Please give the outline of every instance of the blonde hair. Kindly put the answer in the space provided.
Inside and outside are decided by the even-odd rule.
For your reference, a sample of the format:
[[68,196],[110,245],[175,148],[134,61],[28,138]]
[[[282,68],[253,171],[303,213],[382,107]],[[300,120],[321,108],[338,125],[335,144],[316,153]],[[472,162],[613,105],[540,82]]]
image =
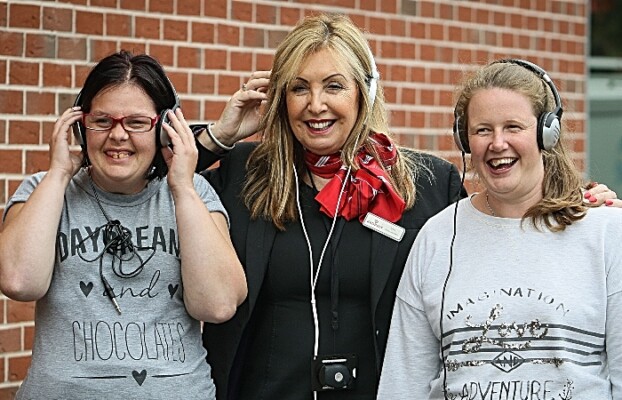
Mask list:
[[[362,145],[379,161],[378,157],[370,144],[369,135],[374,132],[389,133],[382,87],[378,84],[373,105],[369,91],[370,75],[375,66],[368,44],[362,33],[346,16],[330,14],[305,17],[285,38],[277,48],[274,59],[268,91],[268,101],[261,123],[262,141],[250,156],[247,165],[247,179],[242,196],[254,219],[260,217],[271,220],[279,229],[283,229],[286,222],[296,220],[294,167],[298,171],[304,171],[303,148],[294,136],[288,121],[286,102],[286,91],[296,77],[305,61],[319,50],[328,49],[352,76],[359,90],[359,106],[357,119],[342,149],[342,162],[355,171],[358,167],[354,158]],[[407,208],[413,207],[415,197],[415,174],[418,168],[415,163],[398,150],[398,159],[388,172],[392,186],[405,200]]]
[[[529,208],[523,216],[523,220],[530,219],[536,228],[544,224],[552,232],[561,231],[574,222],[583,218],[588,208],[583,201],[582,190],[582,179],[567,152],[562,135],[562,137],[551,150],[542,150],[542,156],[544,168],[544,176],[542,188],[543,198],[536,204]],[[468,106],[474,94],[479,90],[493,88],[500,88],[510,90],[526,96],[530,101],[534,115],[538,118],[543,113],[553,111],[556,107],[554,96],[547,84],[534,72],[514,63],[501,61],[491,63],[467,76],[461,87],[455,109],[455,113],[460,125],[458,129],[462,134],[466,134],[468,123]]]

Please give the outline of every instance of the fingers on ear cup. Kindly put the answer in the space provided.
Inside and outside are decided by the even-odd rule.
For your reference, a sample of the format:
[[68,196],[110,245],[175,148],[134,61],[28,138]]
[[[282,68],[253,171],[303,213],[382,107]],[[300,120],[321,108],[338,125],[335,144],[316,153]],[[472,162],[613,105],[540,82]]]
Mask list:
[[556,114],[549,112],[545,112],[540,116],[538,124],[538,144],[540,149],[545,150],[551,150],[558,143],[561,131],[561,126],[559,118]]

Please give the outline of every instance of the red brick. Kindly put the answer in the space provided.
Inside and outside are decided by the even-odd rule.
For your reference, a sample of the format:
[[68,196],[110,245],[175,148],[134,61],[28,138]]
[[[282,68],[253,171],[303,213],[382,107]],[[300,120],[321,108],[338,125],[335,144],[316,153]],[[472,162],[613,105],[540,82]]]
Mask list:
[[283,40],[287,34],[287,31],[268,30],[268,47],[271,48],[276,48]]
[[[41,128],[42,134],[42,140],[41,138],[42,143],[44,143],[48,144],[51,142],[51,138],[53,133],[54,126],[54,122],[49,122],[43,121],[42,124],[42,130]],[[67,107],[73,103],[73,98],[71,104],[68,103]],[[63,109],[66,109],[66,107],[63,107]],[[60,112],[56,114],[60,115]]]
[[249,52],[230,52],[231,65],[230,70],[237,71],[249,71],[252,65],[252,61],[253,57]]
[[437,18],[436,13],[436,11],[435,2],[423,1],[422,2],[418,2],[420,3],[419,10],[419,16],[423,17],[424,18]]
[[58,57],[60,58],[72,60],[87,60],[87,44],[86,39],[78,37],[62,37],[58,39]]
[[174,61],[174,53],[175,49],[169,45],[152,45],[150,47],[149,54],[153,57],[157,59],[162,65],[173,65]]
[[430,35],[429,33],[429,38],[434,40],[438,40],[441,41],[446,39],[445,34],[445,26],[441,24],[430,24],[429,29]]
[[247,47],[256,47],[261,48],[266,47],[265,34],[265,30],[252,27],[244,27],[242,31],[243,41],[243,45]]
[[56,39],[53,35],[49,34],[26,34],[26,46],[25,53],[27,57],[46,58],[56,58]]
[[23,174],[22,167],[22,150],[2,150],[1,155],[2,153],[2,172],[8,173],[19,174]]
[[277,10],[274,6],[258,4],[254,4],[255,10],[254,14],[256,23],[269,24],[275,24],[277,20]]
[[379,34],[383,35],[387,33],[387,27],[386,20],[382,18],[376,18],[370,17],[370,22],[368,30],[371,32],[375,34]]
[[12,144],[39,144],[40,130],[40,123],[36,121],[26,121],[14,120],[9,123],[9,142]]
[[64,9],[56,7],[43,7],[42,28],[48,31],[70,32],[73,26],[72,11],[69,9]]
[[230,25],[223,25],[225,24],[216,26],[217,43],[236,46],[240,44],[240,28],[236,26]]
[[202,0],[184,0],[177,2],[177,14],[180,15],[198,16],[201,15],[201,6]]
[[205,63],[205,67],[208,69],[225,70],[227,67],[227,54],[224,50],[210,49],[206,49],[204,57]]
[[[0,120],[0,143],[5,143],[6,141],[6,137],[5,135],[7,122],[3,120]],[[2,195],[4,187],[3,188],[3,183],[0,183],[0,204],[2,201]],[[0,307],[0,313],[2,309]],[[0,181],[0,182],[4,182],[2,181]]]
[[142,11],[146,10],[146,0],[119,0],[120,2],[119,7],[120,9],[129,10],[133,10]]
[[178,48],[177,61],[177,66],[184,68],[191,68],[196,69],[201,67],[201,49],[197,48],[181,47]]
[[297,8],[293,8],[282,6],[280,9],[280,25],[287,25],[292,26],[296,24],[302,17],[301,10]]
[[106,14],[105,23],[105,31],[107,35],[122,36],[131,36],[131,18],[129,15],[115,14]]
[[41,22],[40,15],[41,11],[41,7],[33,5],[16,4],[10,4],[9,13],[10,17],[9,22],[10,27],[39,29]]
[[[9,195],[12,195],[17,189],[20,184],[21,184],[22,180],[12,180],[12,179],[8,181],[8,191]],[[5,304],[6,314],[5,324],[6,323],[10,322],[8,312],[9,308],[9,304],[14,302],[11,300],[7,300]]]
[[173,14],[174,8],[174,2],[169,0],[150,0],[149,5],[149,9],[148,11],[152,12],[156,12],[166,14]]
[[0,31],[0,55],[11,56],[18,56],[23,55],[22,50],[24,39],[24,34],[20,33],[12,32],[4,32]]
[[22,381],[25,377],[27,372],[30,365],[31,360],[30,356],[18,356],[14,357],[8,357],[8,371],[9,381],[15,382],[18,381]]
[[117,0],[91,0],[90,3],[93,6],[103,7],[112,8],[116,8],[117,2]]
[[[50,63],[43,63],[43,81],[42,83],[45,88],[53,87],[71,87],[72,81],[72,69],[70,65],[62,65]],[[29,106],[27,98],[27,107]]]
[[24,85],[37,86],[39,83],[39,63],[28,62],[14,61],[9,62],[9,83],[15,85]]
[[91,57],[90,62],[95,63],[107,56],[117,51],[117,42],[109,40],[104,40],[92,39],[90,44],[91,50]]
[[152,18],[140,17],[136,17],[135,22],[135,37],[143,38],[160,39],[160,20]]
[[191,82],[190,87],[191,93],[196,94],[214,94],[215,90],[215,80],[213,74],[202,74],[199,73],[191,75]]
[[200,102],[198,101],[187,99],[183,101],[183,110],[185,118],[189,120],[195,120],[199,119],[200,115]]
[[22,350],[22,332],[21,328],[17,327],[18,328],[0,329],[0,353],[17,352]]
[[167,40],[180,41],[186,41],[189,35],[188,32],[188,24],[186,21],[170,20],[164,20],[163,25],[163,39]]
[[33,174],[38,172],[45,171],[49,168],[49,153],[46,149],[46,151],[26,151],[25,160],[26,158],[25,173],[28,174]]
[[[4,383],[5,381],[5,362],[6,356],[2,353],[0,353],[0,383]],[[4,399],[5,394],[1,391],[0,392],[0,400]]]
[[119,45],[119,49],[121,49],[129,51],[133,53],[134,54],[145,54],[147,53],[146,48],[146,44],[144,41],[140,42],[136,42],[134,41],[130,42],[126,42],[122,41]]
[[[204,0],[203,6],[204,10],[206,16],[210,16],[220,18],[226,18],[227,14],[227,9],[229,0]],[[234,5],[237,2],[233,2]]]
[[164,67],[167,72],[169,78],[175,87],[177,92],[180,94],[189,92],[188,87],[188,77],[186,73],[174,72],[169,70],[165,63]]
[[[75,86],[81,88],[88,74],[91,69],[91,65],[76,65],[74,66],[75,72],[75,76],[74,80]],[[68,104],[67,106],[68,106],[72,104]]]
[[34,326],[24,326],[23,329],[23,350],[32,350],[34,342],[34,333],[35,331]]
[[19,322],[32,321],[34,317],[35,302],[20,302],[11,300],[7,302],[7,322],[11,323],[15,322]]
[[8,5],[5,3],[0,3],[0,26],[5,27],[7,26],[7,15]]
[[191,24],[191,41],[194,43],[214,43],[215,41],[214,35],[215,29],[213,24],[207,23],[202,23],[193,21]]
[[243,82],[239,76],[227,75],[223,73],[218,76],[217,85],[218,94],[226,95],[230,95],[238,90]]
[[[7,387],[0,389],[0,400],[11,400],[15,399],[16,393],[19,387],[20,386],[16,384],[15,386],[11,387]],[[3,358],[0,358],[0,361],[3,361]]]
[[256,54],[255,56],[254,54],[255,60],[254,64],[256,70],[270,70],[272,67],[273,59],[273,55],[271,54]]
[[23,114],[23,94],[21,91],[13,90],[0,90],[0,114]]
[[239,1],[234,1],[231,5],[231,14],[236,21],[240,21],[251,22],[253,21],[253,3],[247,3]]
[[104,18],[103,14],[94,12],[76,11],[76,33],[79,33],[95,35],[103,35],[103,22]]

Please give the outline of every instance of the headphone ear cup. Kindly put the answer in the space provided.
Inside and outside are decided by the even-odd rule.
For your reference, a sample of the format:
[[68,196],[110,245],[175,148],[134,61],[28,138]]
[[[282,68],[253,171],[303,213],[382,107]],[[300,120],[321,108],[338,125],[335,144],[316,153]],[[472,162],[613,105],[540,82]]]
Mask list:
[[157,145],[161,147],[170,146],[170,139],[165,129],[163,129],[163,123],[170,123],[167,114],[170,109],[166,109],[162,111],[155,126],[155,132]]
[[80,121],[76,121],[72,126],[74,137],[77,143],[78,144],[82,147],[84,147],[86,143],[84,136],[85,128]]
[[561,126],[560,121],[557,115],[551,112],[545,112],[540,117],[538,121],[537,135],[538,145],[541,150],[551,150],[558,143],[561,131]]
[[[72,125],[72,130],[76,141],[83,149],[86,144],[85,132],[86,130],[82,123],[81,119]],[[73,107],[82,106],[81,102],[82,92],[81,90],[77,96],[74,102]]]
[[454,140],[456,145],[460,151],[466,153],[470,153],[470,149],[467,136],[465,133],[460,130],[460,117],[455,115],[453,127],[453,134]]

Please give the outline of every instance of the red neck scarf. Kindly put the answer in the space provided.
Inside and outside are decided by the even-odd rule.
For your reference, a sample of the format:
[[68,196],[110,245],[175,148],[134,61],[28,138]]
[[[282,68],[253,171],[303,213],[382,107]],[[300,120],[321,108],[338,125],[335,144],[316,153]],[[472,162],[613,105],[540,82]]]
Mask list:
[[[405,202],[390,185],[387,174],[375,158],[373,158],[362,146],[356,157],[360,169],[350,175],[339,204],[338,215],[349,221],[356,217],[362,222],[366,214],[370,212],[392,222],[398,221],[401,217],[405,206]],[[321,205],[321,211],[332,218],[336,209],[340,191],[347,173],[347,168],[342,165],[342,161],[338,153],[326,156],[320,156],[305,150],[305,161],[307,166],[312,173],[323,178],[332,178],[318,194],[315,198]],[[380,157],[382,163],[388,170],[397,160],[397,150],[385,134],[375,133],[370,138],[373,146]]]

